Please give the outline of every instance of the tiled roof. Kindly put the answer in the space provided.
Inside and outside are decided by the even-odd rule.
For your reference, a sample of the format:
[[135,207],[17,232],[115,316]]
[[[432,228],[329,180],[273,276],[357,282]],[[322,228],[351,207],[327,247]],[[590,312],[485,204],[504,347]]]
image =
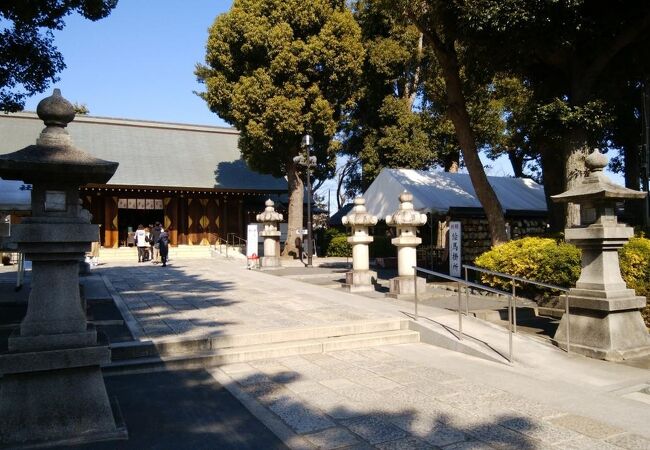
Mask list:
[[[241,158],[237,143],[239,135],[236,130],[229,128],[103,118],[79,115],[67,128],[75,145],[96,157],[119,162],[119,167],[107,185],[157,186],[195,188],[211,188],[231,190],[287,191],[287,180],[253,172]],[[34,113],[0,114],[0,153],[9,153],[34,144],[44,125]]]

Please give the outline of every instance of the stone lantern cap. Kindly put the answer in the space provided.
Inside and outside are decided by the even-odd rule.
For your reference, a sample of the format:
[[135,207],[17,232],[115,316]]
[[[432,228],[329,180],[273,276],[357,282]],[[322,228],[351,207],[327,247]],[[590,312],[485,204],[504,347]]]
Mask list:
[[47,181],[65,182],[70,184],[105,183],[110,179],[117,169],[118,163],[104,160],[94,157],[82,150],[75,147],[65,127],[75,118],[74,106],[62,97],[59,89],[55,89],[53,95],[42,100],[37,107],[37,114],[47,126],[41,133],[35,144],[11,153],[0,155],[0,177],[7,179],[21,180],[29,183]]
[[265,203],[265,209],[263,213],[257,214],[256,219],[259,222],[265,223],[270,222],[279,222],[283,220],[283,215],[275,211],[274,207],[274,203],[271,199],[267,199]]
[[627,199],[641,199],[645,197],[647,193],[626,188],[611,181],[603,172],[604,167],[606,167],[608,161],[605,155],[601,153],[598,149],[594,149],[585,159],[585,163],[590,172],[588,176],[584,178],[581,184],[563,193],[551,197],[554,202],[559,202],[564,203],[569,202],[580,204],[594,201],[595,200],[608,200],[613,201]]
[[372,226],[376,225],[378,218],[368,213],[365,206],[365,199],[362,197],[357,197],[354,201],[354,205],[355,205],[352,209],[352,211],[342,218],[343,225],[350,226]]
[[427,216],[415,210],[412,202],[413,196],[409,191],[403,191],[399,198],[400,202],[400,206],[398,210],[391,215],[386,216],[386,224],[393,226],[420,226],[425,224],[427,220]]

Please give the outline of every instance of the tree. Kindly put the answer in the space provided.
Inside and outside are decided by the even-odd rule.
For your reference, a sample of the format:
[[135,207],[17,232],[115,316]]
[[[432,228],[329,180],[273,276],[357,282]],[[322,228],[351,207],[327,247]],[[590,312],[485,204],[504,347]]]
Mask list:
[[[466,46],[472,50],[473,61],[493,71],[501,71],[520,76],[531,88],[540,113],[561,126],[561,146],[550,154],[542,153],[550,164],[556,167],[554,177],[563,181],[561,186],[552,186],[552,193],[578,185],[584,176],[584,157],[589,147],[606,140],[607,128],[612,124],[611,107],[603,100],[602,87],[609,82],[621,86],[629,81],[629,76],[621,76],[621,70],[630,72],[635,70],[635,62],[648,59],[648,31],[650,27],[650,3],[644,0],[535,0],[459,0],[454,3],[454,16],[458,18],[459,29]],[[579,222],[578,207],[570,207],[565,221],[569,225]]]
[[195,72],[200,82],[205,83],[206,91],[200,94],[211,110],[240,131],[239,148],[248,165],[258,172],[287,177],[289,197],[288,232],[284,253],[295,252],[296,229],[302,229],[303,182],[293,158],[301,152],[300,144],[303,134],[310,133],[314,139],[313,153],[317,158],[316,176],[323,178],[334,171],[336,154],[341,145],[334,138],[342,118],[352,105],[356,82],[361,73],[364,52],[360,39],[360,31],[344,0],[235,0],[230,11],[217,17],[209,33],[205,65],[198,65]]
[[61,30],[65,26],[64,19],[67,15],[77,12],[87,19],[95,21],[105,17],[116,7],[118,0],[12,0],[0,2],[0,19],[2,26],[0,33],[0,109],[9,113],[23,109],[26,98],[37,93],[42,93],[54,82],[58,81],[56,74],[65,68],[63,57],[54,44],[53,30]]
[[[462,47],[457,33],[458,23],[450,2],[443,0],[403,0],[395,2],[391,1],[387,4],[416,26],[424,38],[424,45],[430,48],[435,56],[444,83],[447,109],[447,116],[453,123],[457,139],[476,194],[485,212],[489,225],[492,244],[498,244],[507,241],[504,214],[497,196],[489,183],[478,154],[477,136],[469,111],[466,91],[461,74],[463,66],[459,57],[459,51]],[[480,70],[476,69],[473,74],[481,74]]]

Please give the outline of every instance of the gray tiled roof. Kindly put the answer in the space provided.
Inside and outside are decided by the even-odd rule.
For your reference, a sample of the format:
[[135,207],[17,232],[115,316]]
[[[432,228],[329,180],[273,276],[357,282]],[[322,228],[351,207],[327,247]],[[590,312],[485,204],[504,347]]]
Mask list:
[[[241,158],[237,147],[238,135],[236,130],[228,128],[200,126],[78,116],[67,128],[75,145],[96,157],[119,162],[119,167],[108,185],[121,185],[229,189],[242,190],[287,191],[287,180],[253,172]],[[34,113],[0,114],[0,153],[9,153],[33,144],[44,126]]]

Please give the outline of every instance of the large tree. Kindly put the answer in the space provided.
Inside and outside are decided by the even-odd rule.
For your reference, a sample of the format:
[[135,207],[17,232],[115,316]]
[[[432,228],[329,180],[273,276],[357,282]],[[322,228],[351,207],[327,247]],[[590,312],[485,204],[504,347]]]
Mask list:
[[197,65],[196,72],[199,81],[205,83],[206,91],[201,94],[211,110],[240,131],[239,148],[250,167],[262,173],[287,177],[289,197],[288,237],[285,246],[285,254],[295,251],[296,230],[302,229],[303,179],[293,158],[301,152],[301,137],[308,132],[314,137],[314,153],[318,160],[317,175],[322,178],[333,172],[340,143],[334,139],[342,117],[351,107],[357,79],[361,74],[364,52],[360,37],[360,30],[344,0],[235,0],[230,11],[217,17],[209,33],[205,65]]
[[0,29],[0,110],[14,112],[22,109],[27,97],[45,91],[50,84],[57,81],[56,74],[65,68],[63,57],[54,44],[53,30],[60,30],[65,26],[64,17],[75,12],[93,21],[106,17],[117,4],[118,0],[6,0],[0,3],[0,21],[2,25]]
[[[641,0],[455,0],[452,8],[459,25],[459,31],[467,47],[471,49],[476,63],[495,71],[506,71],[522,78],[534,92],[534,99],[547,119],[560,125],[560,146],[542,151],[542,166],[546,160],[561,183],[549,187],[553,190],[570,188],[579,183],[584,175],[584,155],[590,147],[603,140],[611,123],[611,106],[604,100],[603,87],[616,85],[621,87],[631,79],[622,73],[635,71],[639,61],[648,59],[650,55],[647,36],[650,29],[650,2]],[[566,222],[570,225],[579,222],[579,213],[576,207],[568,208]]]
[[[384,4],[410,23],[414,24],[423,35],[425,48],[429,48],[435,56],[444,85],[446,115],[453,125],[462,156],[477,196],[485,212],[488,221],[492,243],[497,244],[507,241],[504,213],[499,201],[488,180],[479,156],[479,141],[477,137],[476,126],[472,121],[468,99],[469,89],[463,78],[464,66],[464,48],[458,32],[458,18],[454,11],[452,3],[446,0],[403,0],[399,1],[383,0]],[[476,66],[473,74],[485,76]]]

